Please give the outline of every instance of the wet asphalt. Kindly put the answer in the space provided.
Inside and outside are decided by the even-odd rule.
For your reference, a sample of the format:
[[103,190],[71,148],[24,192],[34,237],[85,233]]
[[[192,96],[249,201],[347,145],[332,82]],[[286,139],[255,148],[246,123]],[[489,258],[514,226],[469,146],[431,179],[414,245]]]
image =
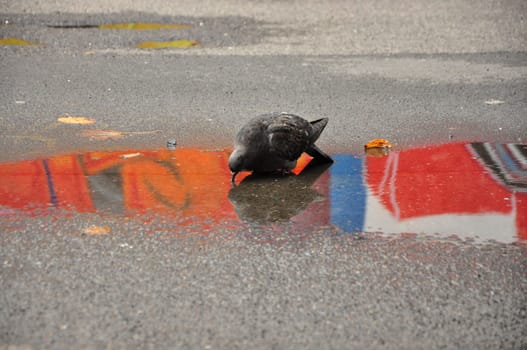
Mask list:
[[[76,4],[22,1],[0,5],[2,16],[1,37],[17,37],[45,45],[0,47],[0,162],[13,162],[76,152],[164,148],[168,139],[176,138],[177,147],[198,147],[213,150],[230,148],[234,132],[251,116],[270,111],[288,111],[310,119],[331,118],[318,146],[331,153],[362,154],[364,142],[379,137],[389,139],[397,150],[456,141],[527,142],[527,51],[523,1],[501,4],[456,2],[452,7],[424,2],[392,4],[358,2],[321,4],[309,1],[301,6],[268,1],[241,5],[233,1],[208,2],[202,7],[156,3]],[[285,223],[272,225],[206,225],[206,220],[183,224],[166,216],[128,216],[41,209],[28,215],[14,215],[7,207],[0,208],[0,348],[31,349],[245,349],[331,349],[354,348],[377,349],[521,349],[527,347],[527,250],[522,242],[507,244],[416,233],[387,236],[373,233],[349,235],[327,224],[299,230]],[[94,28],[50,28],[59,25],[81,25],[130,21],[190,23],[191,27],[178,32],[105,31]],[[182,37],[201,42],[195,48],[152,51],[136,49],[133,45],[144,40],[174,40]],[[97,123],[87,126],[60,124],[56,118],[67,115],[94,118]],[[86,129],[120,131],[122,136],[103,139],[86,138],[81,132]],[[110,230],[98,235],[86,229],[93,226]]]

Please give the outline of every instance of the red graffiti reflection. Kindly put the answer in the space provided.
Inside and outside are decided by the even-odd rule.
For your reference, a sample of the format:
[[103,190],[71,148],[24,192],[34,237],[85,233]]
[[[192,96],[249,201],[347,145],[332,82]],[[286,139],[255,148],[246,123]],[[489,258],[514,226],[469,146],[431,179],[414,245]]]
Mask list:
[[[479,221],[494,214],[498,218],[513,218],[517,237],[527,239],[527,192],[526,165],[522,163],[527,157],[519,153],[525,151],[525,146],[516,144],[464,143],[455,143],[401,151],[382,158],[366,157],[366,179],[369,190],[392,215],[396,221],[392,223],[385,222],[386,229],[397,227],[399,223],[418,219],[427,220],[422,222],[430,228],[433,224],[440,225],[448,219],[468,217],[473,214],[481,215]],[[472,216],[471,223],[475,228],[478,224],[478,216]],[[371,221],[382,221],[379,215]],[[437,215],[443,215],[442,221]],[[496,232],[497,237],[501,232]]]

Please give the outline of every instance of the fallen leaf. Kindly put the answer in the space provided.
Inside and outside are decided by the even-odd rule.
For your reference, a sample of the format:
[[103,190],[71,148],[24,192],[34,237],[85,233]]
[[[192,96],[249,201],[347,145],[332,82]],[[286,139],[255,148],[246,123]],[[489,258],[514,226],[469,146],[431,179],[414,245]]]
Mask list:
[[133,135],[138,135],[153,134],[161,132],[161,130],[143,131],[123,131],[107,130],[91,129],[87,129],[80,132],[80,136],[84,137],[88,137],[95,140],[119,139],[123,138],[124,136]]
[[0,41],[0,45],[23,45],[27,46],[36,45],[40,45],[39,43],[31,42],[15,38],[1,38]]
[[392,146],[392,144],[388,141],[384,139],[374,139],[365,144],[365,153],[370,156],[379,157],[386,156],[389,152]]
[[110,232],[110,228],[107,226],[103,226],[91,225],[83,230],[83,233],[89,235],[102,235],[107,234]]
[[154,23],[134,22],[129,23],[123,23],[107,24],[103,24],[98,26],[99,29],[115,29],[138,30],[149,30],[170,29],[177,29],[188,28],[192,26],[188,24],[162,23]]
[[392,146],[392,144],[388,141],[384,139],[374,139],[365,144],[365,149],[374,148],[391,148]]
[[88,137],[95,140],[120,139],[125,136],[125,133],[119,131],[109,130],[85,129],[87,130],[81,130],[80,135],[84,137]]
[[198,45],[198,41],[192,40],[180,39],[182,40],[170,41],[148,41],[140,43],[136,46],[137,48],[148,49],[172,48],[186,48]]
[[485,104],[492,105],[496,105],[505,103],[505,101],[494,99],[490,99],[485,101]]
[[80,116],[64,116],[66,117],[61,117],[57,119],[57,121],[62,123],[69,124],[79,124],[83,125],[92,124],[96,123],[96,119],[88,118]]

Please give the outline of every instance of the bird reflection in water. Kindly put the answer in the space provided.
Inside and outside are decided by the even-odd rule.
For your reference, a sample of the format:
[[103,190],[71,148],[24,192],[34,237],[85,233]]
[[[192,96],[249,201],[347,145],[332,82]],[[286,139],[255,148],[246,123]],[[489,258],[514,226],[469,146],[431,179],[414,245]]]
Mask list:
[[228,197],[238,217],[246,223],[262,225],[273,223],[286,222],[306,209],[311,203],[324,200],[324,196],[312,187],[313,185],[331,164],[321,164],[314,159],[297,175],[292,174],[286,175],[268,175],[252,174],[244,178],[240,184],[231,188]]

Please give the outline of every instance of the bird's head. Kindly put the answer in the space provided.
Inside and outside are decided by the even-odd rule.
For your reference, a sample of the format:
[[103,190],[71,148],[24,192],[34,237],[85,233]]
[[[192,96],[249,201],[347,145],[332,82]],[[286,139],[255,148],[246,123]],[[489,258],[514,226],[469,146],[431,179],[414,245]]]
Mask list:
[[234,184],[234,180],[237,173],[241,171],[246,169],[246,155],[243,149],[237,148],[231,153],[231,154],[229,158],[229,167],[233,175],[232,177],[232,181]]
[[244,170],[245,170],[245,164],[246,158],[244,150],[240,149],[241,148],[236,148],[231,154],[229,158],[229,167],[232,173],[233,172],[238,172]]

